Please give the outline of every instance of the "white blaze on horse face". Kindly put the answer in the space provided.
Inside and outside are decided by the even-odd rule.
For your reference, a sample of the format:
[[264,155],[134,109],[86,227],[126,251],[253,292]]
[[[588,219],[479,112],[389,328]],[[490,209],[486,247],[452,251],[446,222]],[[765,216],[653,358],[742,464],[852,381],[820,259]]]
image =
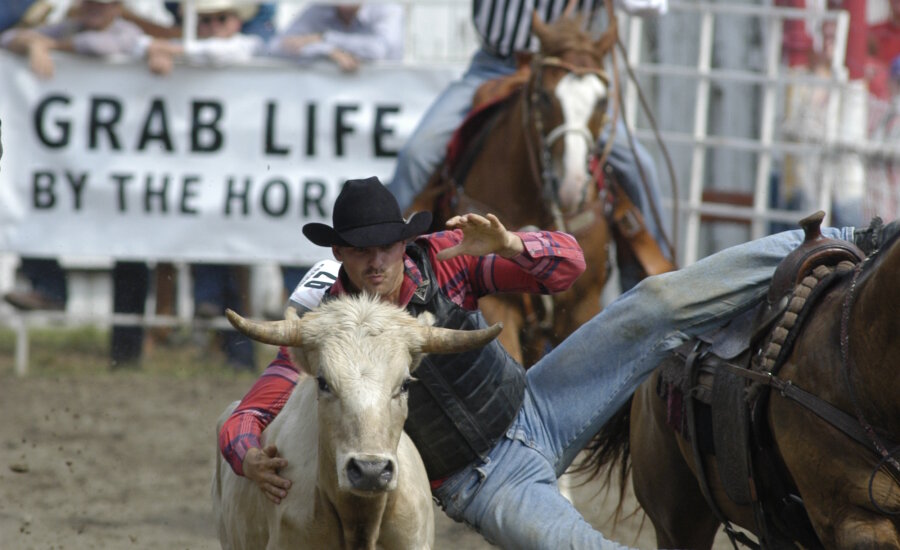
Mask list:
[[570,72],[562,78],[556,87],[555,93],[560,103],[564,119],[562,123],[564,140],[564,153],[561,161],[562,171],[559,198],[561,207],[566,211],[573,210],[581,203],[584,187],[590,179],[587,165],[588,155],[598,136],[594,136],[588,125],[590,119],[596,109],[601,106],[601,100],[607,95],[607,88],[596,74],[586,74],[579,76]]

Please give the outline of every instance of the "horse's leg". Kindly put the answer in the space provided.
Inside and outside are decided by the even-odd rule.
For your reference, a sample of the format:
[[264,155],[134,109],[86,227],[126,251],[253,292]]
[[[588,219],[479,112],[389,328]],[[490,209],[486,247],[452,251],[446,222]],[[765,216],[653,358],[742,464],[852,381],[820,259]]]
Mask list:
[[555,312],[554,335],[557,339],[556,345],[569,335],[600,312],[601,308],[602,287],[589,284],[579,285],[577,280],[575,286],[566,293],[565,299],[556,299],[557,312]]
[[479,307],[489,325],[498,322],[503,322],[503,329],[498,339],[501,344],[512,357],[521,364],[523,360],[522,346],[520,338],[520,333],[524,320],[521,310],[515,307],[507,297],[493,296],[486,296],[479,299]]
[[636,497],[655,526],[657,537],[657,545],[662,548],[678,548],[707,549],[711,547],[719,525],[706,503],[692,471],[688,466],[676,440],[674,432],[667,424],[664,403],[656,394],[658,370],[639,387],[634,396],[631,412],[631,451],[633,484]]
[[900,535],[896,526],[891,519],[874,514],[866,510],[860,510],[856,512],[852,512],[846,516],[840,525],[835,529],[835,548],[885,550],[900,548]]
[[590,231],[579,235],[578,241],[584,252],[586,269],[569,290],[555,296],[556,310],[553,315],[554,323],[554,345],[558,345],[561,341],[600,312],[602,308],[602,294],[610,272],[609,255],[610,231],[604,222],[595,224]]

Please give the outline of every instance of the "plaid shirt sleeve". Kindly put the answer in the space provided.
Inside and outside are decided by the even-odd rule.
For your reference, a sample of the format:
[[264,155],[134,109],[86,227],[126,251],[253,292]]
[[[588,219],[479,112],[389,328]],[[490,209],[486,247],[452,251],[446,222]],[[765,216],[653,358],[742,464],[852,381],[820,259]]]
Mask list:
[[476,309],[479,296],[503,292],[520,292],[550,294],[567,290],[586,267],[583,252],[574,237],[566,233],[550,231],[516,232],[523,240],[525,251],[510,259],[493,254],[484,257],[462,256],[443,261],[436,260],[434,256],[438,251],[458,244],[464,238],[461,229],[428,235],[422,238],[429,248],[431,258],[439,285],[454,302],[468,309]]
[[282,347],[274,360],[270,363],[223,425],[218,437],[219,448],[235,473],[243,476],[242,464],[248,450],[253,447],[261,448],[260,437],[263,430],[281,410],[291,394],[299,379],[299,372],[292,362],[286,348]]

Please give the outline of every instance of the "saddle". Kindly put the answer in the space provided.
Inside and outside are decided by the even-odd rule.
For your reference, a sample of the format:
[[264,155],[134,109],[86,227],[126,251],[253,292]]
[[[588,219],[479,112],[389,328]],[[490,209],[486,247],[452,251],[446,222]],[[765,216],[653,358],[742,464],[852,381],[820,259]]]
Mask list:
[[804,242],[784,259],[776,269],[765,299],[723,327],[689,340],[675,350],[662,364],[657,392],[666,402],[668,424],[691,443],[701,489],[709,505],[731,538],[755,548],[755,543],[733,529],[710,496],[709,481],[703,468],[702,455],[715,455],[720,482],[728,498],[737,504],[753,506],[762,546],[767,548],[794,547],[794,540],[809,548],[821,548],[793,482],[777,455],[766,418],[769,387],[758,380],[775,374],[788,357],[795,338],[816,301],[854,264],[862,260],[865,255],[851,243],[823,237],[819,229],[825,213],[818,212],[800,221],[805,233]]

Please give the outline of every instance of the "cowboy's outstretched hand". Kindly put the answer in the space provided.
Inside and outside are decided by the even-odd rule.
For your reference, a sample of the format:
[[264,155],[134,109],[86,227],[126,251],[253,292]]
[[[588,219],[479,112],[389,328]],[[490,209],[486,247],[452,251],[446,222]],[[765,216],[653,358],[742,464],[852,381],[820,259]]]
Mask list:
[[494,253],[506,258],[510,258],[524,251],[524,244],[521,238],[514,233],[507,230],[495,215],[489,213],[485,216],[471,213],[452,217],[446,223],[447,229],[459,229],[463,231],[463,240],[459,244],[440,251],[437,255],[437,260],[445,260],[461,255],[482,256]]
[[291,481],[279,475],[279,470],[287,466],[287,460],[277,456],[277,449],[275,445],[268,445],[262,449],[255,447],[248,449],[243,461],[242,466],[245,477],[257,483],[264,495],[273,503],[278,504],[287,495],[287,491],[291,485]]

